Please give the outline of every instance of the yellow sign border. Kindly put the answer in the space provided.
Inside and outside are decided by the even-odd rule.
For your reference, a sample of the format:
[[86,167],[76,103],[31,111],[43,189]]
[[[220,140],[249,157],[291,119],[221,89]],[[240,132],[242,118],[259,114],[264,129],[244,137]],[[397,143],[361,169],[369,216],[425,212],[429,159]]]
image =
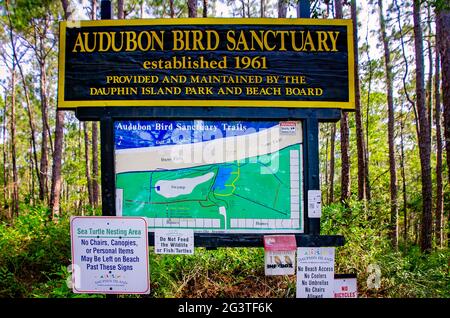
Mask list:
[[[60,26],[58,88],[58,109],[72,109],[80,107],[99,107],[122,106],[196,106],[200,107],[204,106],[211,107],[281,107],[304,108],[339,108],[349,110],[355,110],[354,71],[353,20],[341,19],[312,19],[280,18],[178,18],[176,19],[152,19],[118,20],[64,21],[60,22]],[[126,26],[165,25],[225,25],[223,24],[238,25],[310,25],[347,26],[348,70],[348,78],[349,98],[349,102],[313,101],[241,100],[124,100],[96,100],[66,101],[64,94],[66,31],[68,27]]]

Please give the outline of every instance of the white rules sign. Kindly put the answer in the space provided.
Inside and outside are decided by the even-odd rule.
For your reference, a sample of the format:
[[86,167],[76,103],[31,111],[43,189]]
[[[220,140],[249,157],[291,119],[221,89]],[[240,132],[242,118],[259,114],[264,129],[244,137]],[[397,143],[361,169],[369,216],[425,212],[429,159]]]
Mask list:
[[155,254],[177,254],[194,255],[194,235],[193,230],[185,229],[158,229],[154,231],[155,235]]
[[297,248],[297,298],[334,298],[334,273],[335,251],[334,247],[320,247],[316,248]]
[[150,290],[147,223],[144,218],[128,217],[71,217],[72,271],[72,284],[74,293],[144,294],[148,294]]

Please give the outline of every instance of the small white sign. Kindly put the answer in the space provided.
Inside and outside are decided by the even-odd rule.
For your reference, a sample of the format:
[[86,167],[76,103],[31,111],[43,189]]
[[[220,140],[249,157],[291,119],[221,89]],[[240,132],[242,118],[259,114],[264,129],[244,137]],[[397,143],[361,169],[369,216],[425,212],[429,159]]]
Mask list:
[[194,235],[193,230],[183,229],[156,229],[155,232],[155,254],[186,254],[190,255],[194,254]]
[[315,248],[303,247],[297,249],[297,287],[296,298],[334,298],[334,273],[335,251],[335,247],[321,247]]
[[311,218],[320,218],[321,216],[321,190],[308,190],[308,217]]
[[355,278],[342,278],[338,279],[335,279],[334,286],[334,298],[358,298],[357,285],[357,279]]
[[145,218],[129,217],[71,217],[71,223],[72,273],[72,284],[74,293],[136,294],[148,294],[150,290],[149,263],[148,258],[148,226]]
[[297,123],[294,121],[282,121],[279,126],[280,128],[280,133],[283,135],[295,135],[296,131]]

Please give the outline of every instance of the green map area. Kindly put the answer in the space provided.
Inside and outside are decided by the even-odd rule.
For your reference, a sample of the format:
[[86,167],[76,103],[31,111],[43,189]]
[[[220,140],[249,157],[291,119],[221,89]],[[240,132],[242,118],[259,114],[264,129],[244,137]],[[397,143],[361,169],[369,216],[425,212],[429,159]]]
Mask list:
[[[282,229],[296,231],[302,230],[301,204],[302,200],[301,180],[292,180],[292,173],[300,175],[298,170],[301,165],[301,144],[295,144],[270,154],[247,158],[243,160],[172,170],[165,170],[117,173],[116,178],[116,187],[122,191],[122,216],[143,216],[149,218],[149,228],[191,228],[195,230],[215,231],[233,230],[237,231]],[[293,197],[292,187],[297,189]],[[293,157],[292,152],[298,154]]]

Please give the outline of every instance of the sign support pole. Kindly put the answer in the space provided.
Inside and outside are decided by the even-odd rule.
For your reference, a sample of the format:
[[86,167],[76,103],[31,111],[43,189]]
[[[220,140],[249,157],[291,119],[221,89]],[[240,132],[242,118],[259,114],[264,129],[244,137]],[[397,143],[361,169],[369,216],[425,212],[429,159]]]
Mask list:
[[[106,108],[100,119],[100,131],[101,153],[101,180],[102,202],[102,216],[116,216],[115,203],[115,175],[114,152],[114,142],[114,122],[107,109]],[[101,0],[101,19],[103,20],[112,18],[112,9],[110,0]],[[112,299],[116,299],[117,295],[106,294],[106,298]]]
[[100,123],[101,147],[101,163],[102,207],[102,216],[116,216],[115,201],[115,175],[114,152],[114,143],[110,142],[114,140],[114,122],[111,116],[101,116]]
[[112,12],[111,1],[109,0],[101,0],[101,19],[103,20],[112,18]]
[[310,18],[310,1],[308,0],[298,0],[297,10],[297,14],[298,18]]
[[[306,182],[305,187],[305,210],[305,231],[312,235],[320,235],[320,218],[312,218],[308,217],[308,208],[307,199],[309,190],[320,190],[319,169],[319,147],[318,143],[319,127],[319,123],[317,117],[308,117],[303,121],[305,128],[304,127],[305,145],[304,157],[305,165],[305,178]],[[310,18],[311,13],[310,2],[309,0],[298,0],[297,13],[298,18]]]
[[318,143],[319,123],[317,118],[308,118],[303,121],[305,128],[305,140],[306,142],[304,154],[305,158],[305,177],[306,181],[305,192],[305,214],[307,222],[305,222],[309,234],[314,235],[320,235],[320,218],[312,218],[308,216],[309,212],[308,201],[307,199],[309,190],[320,190],[319,169],[319,147]]
[[[101,151],[101,179],[102,201],[102,216],[116,216],[115,201],[115,175],[114,152],[114,144],[110,141],[114,141],[114,123],[113,119],[109,113],[108,109],[105,109],[100,119],[100,129]],[[101,19],[112,19],[112,9],[110,0],[101,0]]]

